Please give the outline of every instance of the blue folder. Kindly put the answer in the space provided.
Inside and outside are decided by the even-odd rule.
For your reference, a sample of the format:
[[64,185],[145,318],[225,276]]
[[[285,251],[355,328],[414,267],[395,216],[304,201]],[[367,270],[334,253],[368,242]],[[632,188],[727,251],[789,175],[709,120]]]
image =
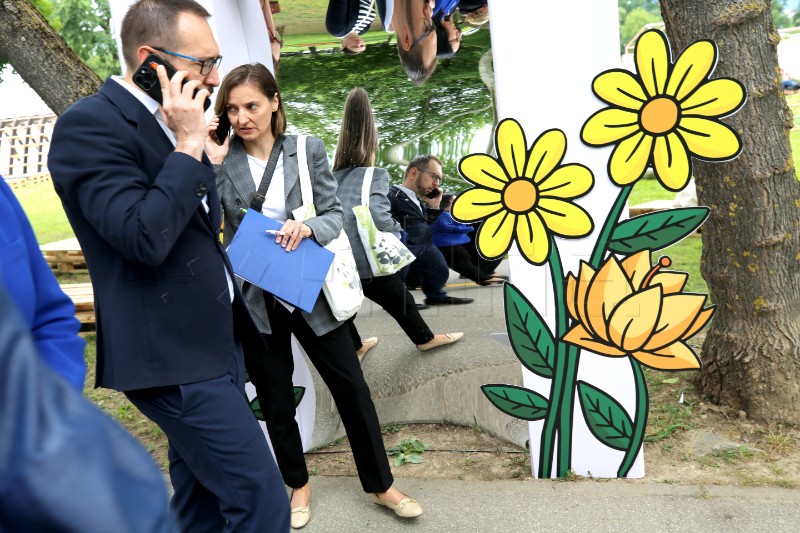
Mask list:
[[287,253],[284,248],[275,242],[277,236],[266,233],[266,230],[279,230],[283,224],[252,210],[248,210],[227,250],[235,274],[246,281],[307,312],[312,311],[335,254],[310,239],[302,239],[297,249]]

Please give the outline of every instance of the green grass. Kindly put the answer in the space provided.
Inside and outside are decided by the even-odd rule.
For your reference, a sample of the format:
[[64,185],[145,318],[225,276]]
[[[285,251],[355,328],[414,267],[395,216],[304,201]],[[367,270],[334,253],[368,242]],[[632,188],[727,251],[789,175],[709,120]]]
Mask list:
[[51,182],[47,181],[18,188],[14,192],[31,222],[40,245],[73,237],[74,234]]

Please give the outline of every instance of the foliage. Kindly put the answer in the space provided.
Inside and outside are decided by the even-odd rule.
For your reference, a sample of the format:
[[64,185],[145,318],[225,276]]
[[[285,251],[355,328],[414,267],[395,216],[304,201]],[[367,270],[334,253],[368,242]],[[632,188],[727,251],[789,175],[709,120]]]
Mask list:
[[109,22],[110,16],[110,10],[108,0],[55,0],[56,4],[55,14],[61,27],[60,32],[74,52],[103,80],[110,75],[120,73],[120,65],[118,57],[116,44],[111,33]]
[[394,456],[394,466],[400,466],[408,462],[409,463],[418,464],[424,461],[421,455],[428,446],[415,437],[408,439],[403,439],[401,443],[390,448],[387,452],[389,456]]
[[621,52],[623,52],[627,43],[631,41],[639,30],[646,24],[662,21],[658,0],[619,0],[619,19]]
[[771,0],[771,9],[773,18],[776,28],[783,28],[792,27],[794,24],[792,18],[787,12],[787,0]]

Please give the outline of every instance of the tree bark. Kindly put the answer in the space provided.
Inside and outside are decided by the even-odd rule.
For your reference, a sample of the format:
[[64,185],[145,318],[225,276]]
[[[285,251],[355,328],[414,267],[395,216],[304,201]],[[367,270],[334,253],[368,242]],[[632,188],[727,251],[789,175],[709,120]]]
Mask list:
[[78,99],[96,92],[101,82],[97,75],[77,57],[64,40],[46,21],[39,12],[26,0],[0,0],[0,56],[4,57],[54,112],[59,115]]
[[700,382],[702,391],[710,400],[743,410],[752,418],[758,421],[800,423],[800,190],[795,171],[788,134],[794,122],[783,93],[776,52],[779,37],[773,22],[769,0],[661,0],[662,13],[674,53],[699,39],[712,39],[719,48],[719,61],[713,77],[733,77],[745,84],[748,100],[741,110],[725,121],[740,134],[744,150],[735,161],[718,164],[695,161],[694,170],[700,204],[711,207],[711,214],[702,231],[703,247],[701,269],[717,309],[703,347],[704,370]]

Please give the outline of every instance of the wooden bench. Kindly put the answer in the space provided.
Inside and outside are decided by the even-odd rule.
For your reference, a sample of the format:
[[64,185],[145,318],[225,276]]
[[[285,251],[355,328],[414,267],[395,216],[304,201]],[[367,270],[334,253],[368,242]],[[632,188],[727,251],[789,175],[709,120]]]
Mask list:
[[63,272],[83,272],[87,271],[84,255],[76,238],[66,239],[66,240],[54,242],[39,246],[48,264],[54,271]]
[[629,207],[629,216],[633,217],[647,213],[660,210],[669,209],[676,207],[674,200],[652,200],[654,201],[647,202]]
[[91,283],[80,283],[76,284],[65,284],[60,286],[64,292],[74,303],[76,310],[75,315],[82,325],[95,325],[95,319],[93,289]]

